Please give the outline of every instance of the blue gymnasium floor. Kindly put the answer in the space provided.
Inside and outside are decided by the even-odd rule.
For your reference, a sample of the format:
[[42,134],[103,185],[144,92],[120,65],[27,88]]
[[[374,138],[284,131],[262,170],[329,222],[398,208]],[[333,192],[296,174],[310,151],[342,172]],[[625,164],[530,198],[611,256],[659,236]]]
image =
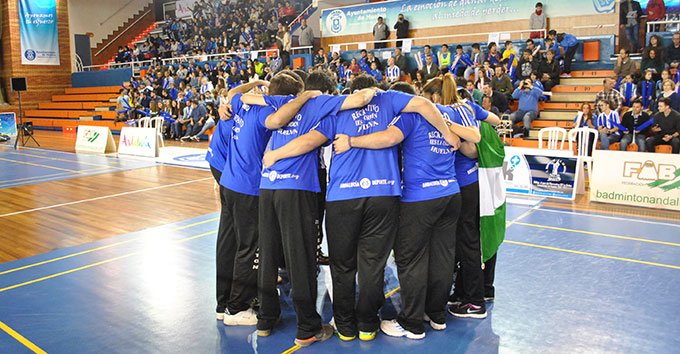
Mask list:
[[146,167],[155,166],[156,162],[131,159],[127,160],[102,156],[70,153],[44,149],[22,148],[16,151],[11,146],[4,144],[0,146],[0,189],[38,183],[49,182],[106,173],[117,172]]
[[[508,200],[508,229],[506,241],[499,251],[496,275],[496,300],[489,308],[489,315],[485,320],[447,318],[448,328],[440,333],[428,328],[426,339],[419,341],[389,337],[379,334],[374,342],[341,342],[337,336],[298,351],[310,353],[606,353],[677,353],[680,339],[680,223],[630,218],[543,208],[533,200],[514,197]],[[214,317],[214,252],[218,214],[214,213],[188,220],[11,262],[0,264],[0,353],[46,352],[51,353],[279,353],[296,351],[293,342],[295,317],[288,297],[282,296],[283,319],[270,337],[260,338],[254,335],[254,326],[226,327]],[[398,286],[394,264],[390,262],[386,275],[384,317],[394,316],[399,306]],[[321,273],[319,284],[324,321],[331,319],[330,304],[325,294],[326,273]]]

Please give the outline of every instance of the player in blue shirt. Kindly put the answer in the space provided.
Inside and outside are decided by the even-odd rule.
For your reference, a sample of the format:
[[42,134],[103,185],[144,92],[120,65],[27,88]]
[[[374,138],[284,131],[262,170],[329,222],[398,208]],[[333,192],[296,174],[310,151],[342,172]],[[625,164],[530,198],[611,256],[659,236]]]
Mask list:
[[[460,268],[456,281],[454,294],[450,299],[449,313],[457,317],[486,318],[486,309],[484,299],[484,279],[485,275],[482,270],[480,236],[480,214],[479,187],[477,169],[477,149],[475,144],[470,141],[462,142],[460,152],[456,158],[455,165],[456,173],[461,191],[462,203],[466,207],[462,208],[457,227],[456,257],[460,263]],[[477,127],[480,121],[486,121],[494,125],[500,123],[500,119],[495,115],[485,110],[468,98],[466,102],[472,109],[474,113],[474,123]],[[492,261],[495,262],[495,255]]]
[[[226,305],[224,320],[225,325],[255,325],[257,321],[256,314],[250,306],[252,299],[257,296],[257,273],[254,265],[258,239],[258,196],[262,165],[261,158],[271,135],[271,131],[281,128],[294,118],[295,114],[311,95],[303,95],[277,110],[267,106],[251,106],[243,103],[241,99],[242,93],[247,89],[242,86],[256,87],[258,82],[247,85],[243,85],[229,91],[228,95],[233,111],[233,126],[227,148],[225,163],[221,176],[220,183],[224,188],[228,230],[224,241],[229,252],[228,259],[224,261],[230,268],[223,271],[232,282]],[[271,94],[298,94],[305,86],[297,74],[290,71],[283,71],[274,77],[269,85]]]
[[[445,304],[453,281],[456,237],[456,225],[461,205],[454,164],[456,154],[442,138],[438,131],[419,115],[414,113],[403,113],[396,117],[386,130],[366,135],[353,137],[350,143],[348,135],[339,135],[334,143],[336,154],[341,154],[353,148],[382,149],[391,147],[402,142],[402,191],[399,228],[394,246],[395,256],[401,288],[402,310],[397,320],[383,320],[380,328],[386,335],[416,339],[425,338],[424,313],[434,330],[443,330],[446,326]],[[438,109],[462,138],[479,141],[479,132],[475,127],[469,128],[473,121],[471,108],[458,110],[438,104]],[[432,79],[423,87],[427,97],[433,102],[450,103],[458,100],[453,76],[447,73],[443,79],[439,78]],[[410,93],[414,90],[408,83],[397,83],[391,88]]]
[[[358,332],[361,340],[373,340],[380,324],[378,312],[384,301],[384,268],[394,241],[398,217],[398,198],[401,194],[400,179],[396,147],[378,150],[354,149],[339,155],[333,155],[330,170],[326,221],[333,288],[333,308],[335,324],[341,340],[353,340]],[[313,130],[282,147],[265,154],[264,163],[267,168],[280,159],[300,155],[312,150],[341,134],[360,136],[387,129],[394,117],[402,112],[418,112],[440,131],[446,141],[454,146],[458,144],[458,139],[448,128],[441,114],[432,103],[421,97],[417,97],[394,91],[378,92],[366,107],[339,112],[337,116],[322,120]],[[378,86],[373,77],[363,74],[352,80],[350,91]],[[360,292],[355,306],[357,269]]]
[[[316,310],[317,286],[316,277],[317,235],[317,193],[321,190],[318,174],[318,148],[301,155],[281,160],[264,169],[261,174],[259,208],[259,270],[258,282],[260,309],[258,316],[258,336],[268,336],[280,316],[280,305],[276,287],[279,264],[285,264],[291,281],[293,302],[297,318],[297,330],[295,344],[304,347],[329,338],[333,332],[332,326],[322,326],[320,316]],[[369,103],[375,94],[375,89],[367,89],[349,96],[336,96],[322,95],[308,101],[288,124],[273,132],[270,144],[271,149],[278,149],[297,137],[307,133],[330,115],[335,115],[341,110],[361,107]],[[328,73],[317,71],[307,77],[306,89],[323,91],[327,94],[335,91],[335,85]],[[244,101],[255,104],[268,104],[277,109],[292,100],[295,96],[244,96]]]

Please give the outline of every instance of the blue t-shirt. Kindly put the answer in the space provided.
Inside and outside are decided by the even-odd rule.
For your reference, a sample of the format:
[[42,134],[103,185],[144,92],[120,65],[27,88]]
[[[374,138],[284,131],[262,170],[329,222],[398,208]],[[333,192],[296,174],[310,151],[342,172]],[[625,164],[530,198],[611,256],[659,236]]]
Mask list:
[[217,170],[222,171],[225,163],[228,150],[228,143],[231,137],[231,132],[234,124],[233,119],[225,121],[218,119],[216,127],[211,139],[206,157],[206,161]]
[[[333,154],[330,170],[330,182],[328,188],[327,201],[333,201],[382,196],[400,196],[400,177],[397,156],[397,146],[378,150],[354,148],[339,155]],[[351,136],[361,136],[385,130],[396,116],[404,109],[413,96],[397,91],[378,92],[368,105],[360,109],[353,109],[340,112],[337,116],[322,120],[318,127],[314,129],[332,141],[337,134],[345,134]]]
[[[268,169],[263,170],[259,189],[284,189],[303,190],[315,192],[321,192],[318,177],[318,149],[314,149],[306,154],[278,161]],[[347,96],[336,96],[322,95],[308,101],[300,110],[296,116],[285,126],[273,132],[270,145],[272,151],[285,145],[294,139],[309,132],[329,115],[336,115]],[[295,98],[294,96],[265,96],[265,101],[277,110],[289,101]]]
[[269,106],[251,106],[242,103],[240,93],[233,97],[231,102],[233,113],[233,126],[226,156],[226,161],[222,173],[220,184],[226,188],[239,193],[258,196],[262,167],[262,158],[271,134],[271,130],[267,129],[265,125],[266,118],[275,110]]
[[[416,113],[404,113],[394,119],[393,125],[399,129],[405,135],[402,144],[402,193],[401,202],[416,202],[444,197],[459,193],[460,189],[457,182],[455,168],[455,160],[457,155],[443,137],[439,131],[420,115]],[[450,107],[437,105],[444,118],[459,124],[464,124],[459,115],[453,112]]]
[[[478,170],[477,159],[471,159],[461,153],[456,155],[455,166],[456,174],[459,186],[462,187],[469,185],[478,181]],[[489,114],[489,113],[480,106],[474,102],[466,101],[465,103],[473,110],[474,116],[470,115],[470,111],[465,107],[460,105],[452,107],[457,113],[462,116],[463,126],[479,126],[478,120],[486,120]]]

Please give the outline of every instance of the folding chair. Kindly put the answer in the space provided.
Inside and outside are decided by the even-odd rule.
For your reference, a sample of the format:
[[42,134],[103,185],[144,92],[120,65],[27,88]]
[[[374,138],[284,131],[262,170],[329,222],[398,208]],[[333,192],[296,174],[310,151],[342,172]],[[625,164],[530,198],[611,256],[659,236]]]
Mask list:
[[563,146],[568,134],[567,133],[566,129],[559,127],[548,127],[546,128],[542,128],[539,132],[539,148],[542,149],[543,147],[543,135],[547,133],[547,149],[557,150],[558,149],[563,149]]

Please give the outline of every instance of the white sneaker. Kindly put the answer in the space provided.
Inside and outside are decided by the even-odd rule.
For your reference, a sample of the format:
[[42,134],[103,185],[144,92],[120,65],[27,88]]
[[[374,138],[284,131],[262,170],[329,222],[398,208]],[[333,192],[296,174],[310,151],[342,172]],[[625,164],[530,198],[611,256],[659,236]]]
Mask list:
[[226,313],[223,321],[225,325],[257,325],[257,319],[255,311],[251,308],[248,309],[240,312],[233,315]]
[[405,336],[410,339],[422,339],[425,337],[425,333],[420,334],[416,334],[404,329],[396,320],[383,320],[380,327],[382,332],[389,336],[396,337],[401,337]]
[[428,315],[426,314],[425,313],[423,319],[426,323],[427,321],[433,329],[438,331],[446,329],[446,323],[441,324],[437,323],[430,319]]

